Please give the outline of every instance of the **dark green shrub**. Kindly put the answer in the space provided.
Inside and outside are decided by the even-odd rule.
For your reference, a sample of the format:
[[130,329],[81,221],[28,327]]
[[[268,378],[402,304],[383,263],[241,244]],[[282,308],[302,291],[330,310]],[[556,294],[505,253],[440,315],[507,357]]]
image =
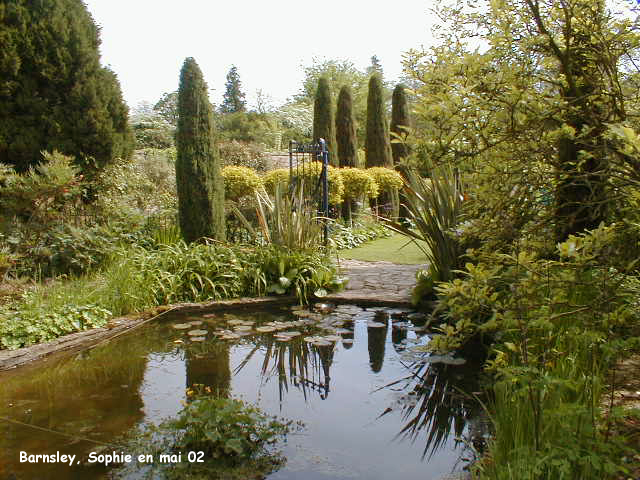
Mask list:
[[14,165],[20,173],[42,161],[41,152],[56,150],[71,156],[84,171],[93,173],[118,157],[128,157],[132,151],[133,139],[128,124],[128,109],[124,102],[116,75],[111,70],[100,66],[99,30],[83,2],[76,0],[43,0],[35,3],[27,0],[4,1],[0,10],[0,35],[2,46],[0,57],[0,122],[2,133],[0,137],[0,162]]

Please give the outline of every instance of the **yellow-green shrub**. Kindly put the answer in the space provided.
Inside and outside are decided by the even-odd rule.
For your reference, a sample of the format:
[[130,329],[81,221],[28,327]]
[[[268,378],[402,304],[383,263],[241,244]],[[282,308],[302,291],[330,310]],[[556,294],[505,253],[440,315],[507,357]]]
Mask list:
[[344,186],[344,198],[347,199],[356,200],[366,196],[366,197],[373,198],[377,197],[379,189],[374,177],[366,170],[357,168],[345,167],[340,169],[342,179]]
[[224,179],[225,187],[225,197],[234,201],[239,199],[244,196],[251,195],[262,187],[263,183],[261,178],[256,171],[250,168],[241,166],[227,166],[222,169],[222,175]]
[[263,183],[266,190],[269,194],[273,195],[275,191],[275,186],[279,185],[281,189],[286,188],[289,182],[289,168],[281,168],[266,172],[262,178]]
[[396,171],[392,169],[384,167],[372,167],[367,169],[367,172],[373,177],[379,188],[379,193],[392,191],[400,189],[403,184],[402,176]]

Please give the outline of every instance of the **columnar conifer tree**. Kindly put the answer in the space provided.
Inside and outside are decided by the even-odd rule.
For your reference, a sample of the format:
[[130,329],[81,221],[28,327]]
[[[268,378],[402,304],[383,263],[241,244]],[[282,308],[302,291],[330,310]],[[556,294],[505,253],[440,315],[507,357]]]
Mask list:
[[367,121],[366,128],[365,159],[366,167],[382,166],[389,167],[393,166],[389,137],[389,132],[384,105],[382,90],[382,83],[379,75],[375,74],[370,77],[367,104]]
[[179,211],[179,220],[183,238],[188,242],[192,242],[202,237],[212,237],[223,241],[225,235],[224,212],[224,185],[220,167],[220,160],[214,140],[214,122],[212,108],[207,95],[207,87],[200,70],[194,59],[190,57],[185,60],[181,72],[178,96],[178,121],[176,137],[177,150],[176,171]]
[[333,112],[329,84],[326,77],[319,77],[314,104],[313,129],[313,141],[323,138],[327,142],[328,146],[330,163],[334,166],[338,166],[338,160],[335,136]]
[[99,51],[99,31],[82,0],[42,0],[35,2],[24,0],[8,0],[0,3],[0,122],[0,162],[12,164],[19,171],[24,171],[43,160],[40,152],[56,150],[74,157],[85,173],[101,167],[117,157],[129,157],[133,147],[133,137],[128,124],[128,109],[123,100],[118,80],[111,70],[101,67]]
[[410,126],[409,110],[407,101],[405,88],[403,84],[398,84],[393,91],[392,100],[392,110],[390,131],[392,135],[391,140],[392,140],[391,147],[394,166],[397,165],[403,159],[407,157],[410,152],[406,143],[393,142],[398,138],[395,136],[405,137],[407,133],[405,128]]
[[338,163],[340,167],[356,167],[357,159],[357,151],[356,128],[355,121],[353,115],[351,89],[347,84],[341,88],[338,96],[335,123],[336,138],[338,157]]

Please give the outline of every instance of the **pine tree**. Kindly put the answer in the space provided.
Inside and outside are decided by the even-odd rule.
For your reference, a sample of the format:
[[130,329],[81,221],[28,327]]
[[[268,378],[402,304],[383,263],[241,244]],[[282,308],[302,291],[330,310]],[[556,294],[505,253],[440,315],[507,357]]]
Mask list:
[[349,86],[345,85],[341,89],[338,97],[335,122],[335,127],[338,158],[338,163],[340,167],[357,167],[357,152],[356,127],[352,109],[352,101],[351,90]]
[[129,157],[133,147],[133,137],[128,124],[128,109],[123,100],[117,77],[111,70],[101,67],[99,51],[99,31],[82,0],[42,0],[35,2],[24,0],[6,0],[0,4],[0,120],[0,162],[11,164],[19,171],[24,171],[43,160],[41,152],[57,150],[66,155],[73,156],[85,172],[91,172],[107,164],[116,157]]
[[338,166],[338,159],[335,136],[333,114],[330,90],[328,81],[326,77],[319,77],[314,104],[313,127],[313,140],[314,142],[321,138],[327,142],[330,163],[334,166]]
[[389,133],[384,104],[382,90],[382,82],[379,74],[375,74],[370,77],[367,104],[367,118],[366,131],[365,154],[365,163],[367,168],[378,166],[391,167],[393,164],[389,139]]
[[210,237],[223,240],[225,235],[224,210],[224,185],[221,173],[220,160],[214,141],[214,122],[212,108],[207,95],[207,87],[200,70],[194,59],[190,57],[185,60],[181,71],[178,98],[178,121],[176,137],[177,150],[176,169],[180,227],[185,241],[191,242],[203,237]]
[[400,143],[396,141],[398,136],[402,138],[406,137],[407,131],[404,127],[410,127],[410,121],[409,110],[407,101],[405,88],[403,84],[398,84],[393,91],[392,102],[392,110],[390,130],[392,134],[391,139],[391,147],[394,166],[398,164],[409,155],[409,150],[406,143]]
[[241,83],[237,68],[234,64],[226,76],[225,92],[223,98],[223,102],[220,108],[221,113],[233,113],[245,111],[246,106],[245,95],[241,89]]

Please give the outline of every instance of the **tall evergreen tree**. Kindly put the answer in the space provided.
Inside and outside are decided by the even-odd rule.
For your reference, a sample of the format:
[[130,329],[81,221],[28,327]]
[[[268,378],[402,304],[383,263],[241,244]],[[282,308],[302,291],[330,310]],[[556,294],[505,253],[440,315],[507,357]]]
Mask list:
[[245,95],[241,89],[241,83],[239,74],[235,65],[233,65],[226,76],[225,92],[223,98],[223,102],[220,108],[221,113],[233,113],[245,111],[246,107]]
[[327,143],[329,154],[330,163],[336,167],[338,164],[338,159],[335,136],[333,112],[329,84],[326,77],[321,77],[318,81],[314,105],[313,128],[312,136],[314,142],[322,137]]
[[388,125],[385,111],[381,78],[377,73],[370,77],[367,101],[367,118],[366,131],[365,154],[365,163],[367,168],[378,166],[391,167],[393,163],[390,146]]
[[357,151],[356,128],[355,121],[353,115],[351,89],[348,85],[344,85],[341,89],[338,97],[335,124],[336,139],[338,156],[338,163],[340,167],[357,167]]
[[185,241],[191,242],[203,237],[210,237],[223,240],[225,235],[224,210],[224,183],[221,173],[220,160],[214,140],[214,122],[212,108],[207,95],[207,87],[200,70],[194,59],[190,57],[185,60],[181,71],[178,95],[178,121],[176,137],[177,150],[176,171],[180,227]]
[[405,88],[403,84],[398,84],[393,91],[392,100],[392,110],[390,130],[391,134],[391,147],[394,166],[397,165],[403,159],[407,157],[409,153],[409,149],[407,143],[400,143],[396,141],[398,137],[404,138],[407,134],[407,129],[410,125],[410,117]]
[[11,164],[19,171],[24,171],[43,160],[40,152],[56,150],[74,157],[86,173],[105,165],[115,158],[129,156],[133,147],[133,137],[127,122],[128,109],[123,100],[118,80],[112,71],[100,65],[99,44],[99,31],[82,0],[6,0],[0,4],[0,120],[0,162]]
[[367,74],[370,76],[375,74],[379,74],[382,80],[383,76],[383,69],[379,59],[376,55],[374,55],[370,58],[371,64],[367,69]]

